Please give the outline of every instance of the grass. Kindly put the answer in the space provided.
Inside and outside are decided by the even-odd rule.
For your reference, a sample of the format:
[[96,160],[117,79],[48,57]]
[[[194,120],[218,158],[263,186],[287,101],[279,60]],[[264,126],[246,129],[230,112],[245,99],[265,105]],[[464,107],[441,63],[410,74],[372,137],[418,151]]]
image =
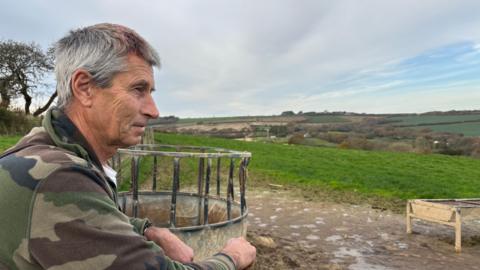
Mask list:
[[18,140],[23,136],[0,136],[0,153],[4,152],[6,150],[18,142]]
[[347,150],[332,148],[322,148],[293,145],[281,145],[252,142],[245,142],[222,139],[168,134],[156,134],[157,142],[172,144],[215,146],[251,152],[253,156],[248,170],[253,176],[250,180],[262,179],[279,184],[288,184],[300,187],[304,190],[323,188],[357,193],[367,196],[374,196],[391,200],[403,200],[411,198],[467,198],[480,197],[480,171],[476,168],[480,167],[480,160],[470,158],[439,155],[427,155],[371,151]]
[[[328,141],[317,138],[306,138],[299,144],[311,146],[328,147],[337,147],[337,145],[333,143],[328,142]],[[268,138],[262,137],[258,137],[253,141],[258,142],[264,143],[281,144],[288,144],[288,138],[286,137]]]

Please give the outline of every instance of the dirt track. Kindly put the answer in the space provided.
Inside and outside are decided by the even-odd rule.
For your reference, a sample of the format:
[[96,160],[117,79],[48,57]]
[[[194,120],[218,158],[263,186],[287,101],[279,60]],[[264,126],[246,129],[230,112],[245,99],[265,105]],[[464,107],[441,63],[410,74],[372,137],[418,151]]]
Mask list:
[[469,222],[463,228],[462,254],[454,253],[454,233],[452,228],[440,225],[415,221],[413,226],[414,234],[410,235],[405,233],[405,220],[403,215],[373,209],[366,205],[353,205],[319,201],[311,202],[299,197],[294,197],[284,190],[266,190],[254,191],[250,189],[247,201],[249,205],[249,238],[258,248],[258,259],[254,269],[347,269],[358,270],[371,269],[375,270],[394,269],[480,269],[480,220]]

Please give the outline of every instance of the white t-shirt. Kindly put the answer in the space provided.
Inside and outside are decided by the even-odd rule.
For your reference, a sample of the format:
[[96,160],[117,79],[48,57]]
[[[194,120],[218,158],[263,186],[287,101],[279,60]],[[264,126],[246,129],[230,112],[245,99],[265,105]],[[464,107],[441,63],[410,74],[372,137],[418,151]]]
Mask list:
[[112,180],[115,185],[116,188],[117,186],[117,182],[116,177],[117,173],[114,169],[107,165],[103,165],[103,169],[106,175]]

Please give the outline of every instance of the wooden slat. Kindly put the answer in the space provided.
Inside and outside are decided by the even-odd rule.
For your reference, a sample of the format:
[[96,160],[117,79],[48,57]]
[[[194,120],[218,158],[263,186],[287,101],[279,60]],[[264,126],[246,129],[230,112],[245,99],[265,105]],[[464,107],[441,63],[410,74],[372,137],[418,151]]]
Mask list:
[[420,200],[413,200],[413,203],[417,205],[427,206],[430,207],[442,209],[450,210],[453,208],[451,207],[453,206],[444,204],[431,202],[430,201]]
[[431,222],[438,223],[445,225],[452,226],[450,227],[455,227],[455,222],[445,222],[433,219],[432,219],[425,217],[420,217],[413,214],[410,214],[411,218],[415,218],[420,219]]
[[435,220],[446,222],[452,221],[454,217],[453,213],[455,208],[450,207],[446,208],[442,207],[437,207],[433,204],[429,204],[419,203],[415,201],[411,205],[413,214],[421,218],[423,217]]

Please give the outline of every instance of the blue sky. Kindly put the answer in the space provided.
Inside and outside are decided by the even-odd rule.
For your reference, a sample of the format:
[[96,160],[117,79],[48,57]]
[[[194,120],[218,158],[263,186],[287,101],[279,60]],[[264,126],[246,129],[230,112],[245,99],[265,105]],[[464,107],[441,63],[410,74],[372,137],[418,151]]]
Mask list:
[[272,115],[286,110],[301,111],[344,111],[376,113],[422,112],[436,110],[480,109],[480,5],[480,1],[410,0],[395,1],[367,0],[362,1],[352,0],[270,0],[256,1],[248,0],[160,1],[86,0],[80,3],[56,0],[29,0],[4,2],[0,11],[0,38],[37,42],[45,48],[73,28],[104,22],[120,23],[133,28],[151,42],[161,55],[163,67],[155,74],[156,86],[155,99],[162,115],[175,115],[184,117],[242,115]]

